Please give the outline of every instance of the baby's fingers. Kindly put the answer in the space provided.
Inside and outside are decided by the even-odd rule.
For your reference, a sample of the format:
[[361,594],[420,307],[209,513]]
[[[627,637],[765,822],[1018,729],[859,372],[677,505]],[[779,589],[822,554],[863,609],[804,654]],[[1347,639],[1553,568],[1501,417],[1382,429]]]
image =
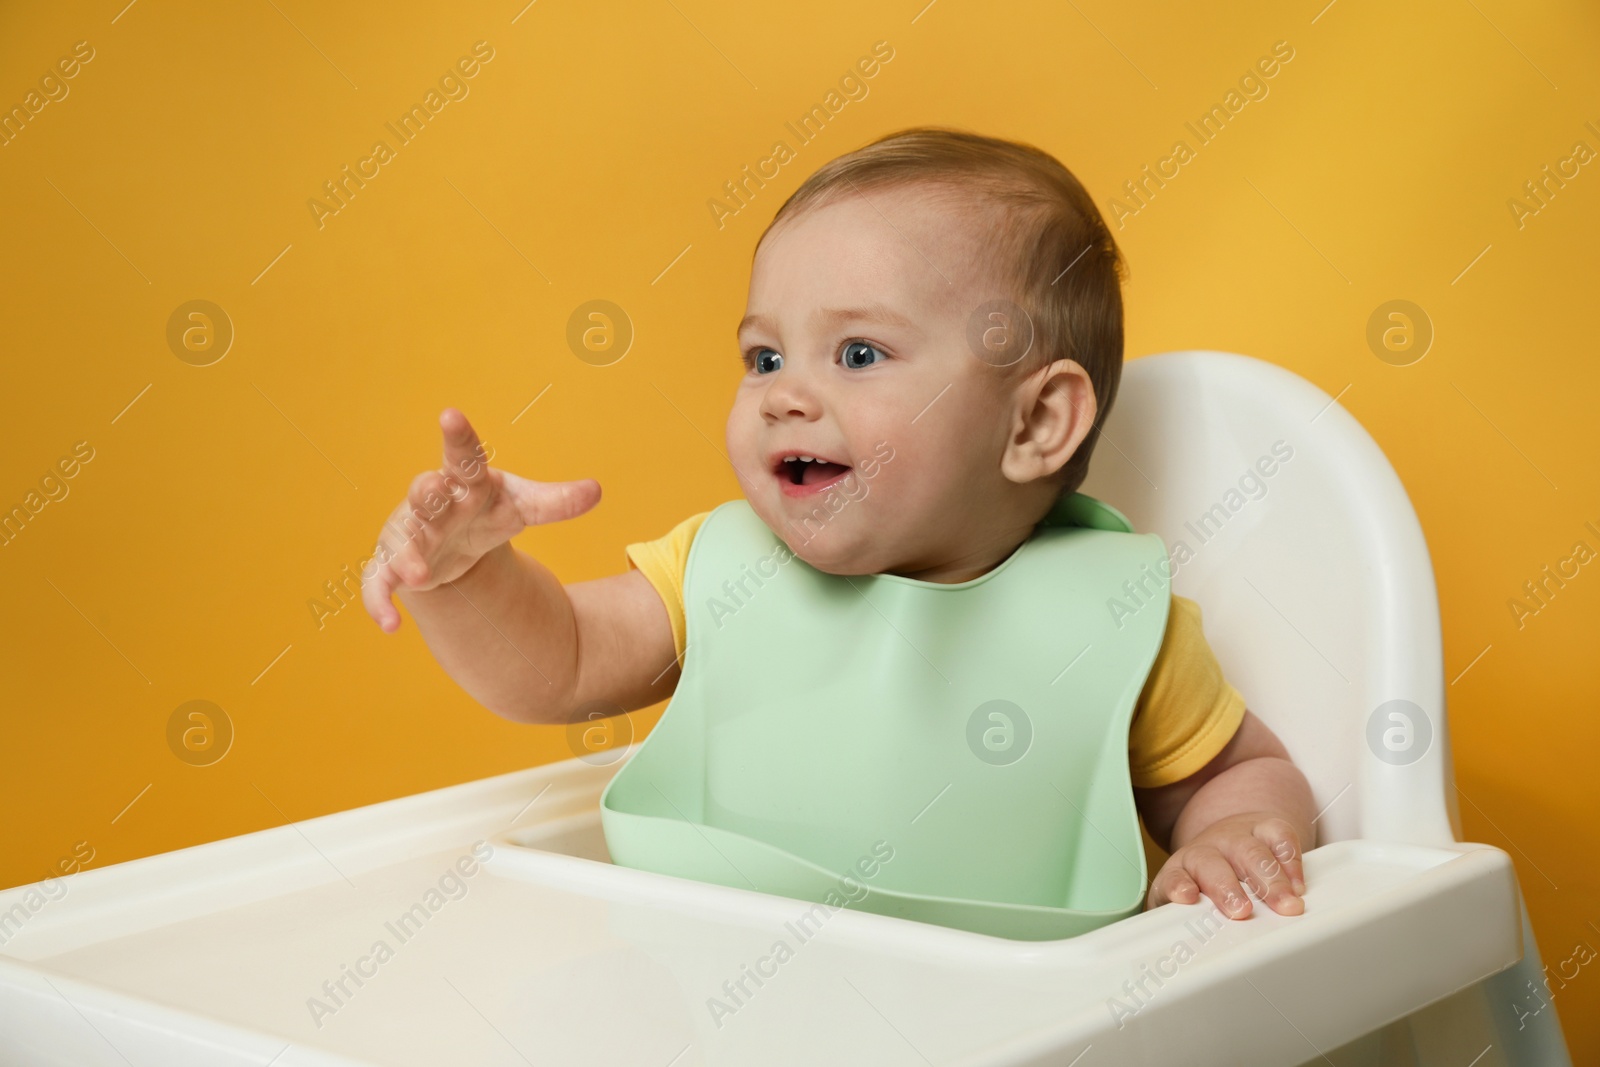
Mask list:
[[1185,852],[1184,867],[1199,885],[1200,889],[1225,915],[1235,919],[1243,919],[1250,915],[1252,908],[1248,895],[1244,890],[1233,865],[1218,849],[1208,846],[1192,846]]
[[1286,915],[1297,915],[1304,912],[1304,904],[1292,887],[1284,866],[1261,840],[1251,837],[1228,842],[1227,847],[1235,868],[1247,887],[1276,913]]
[[521,520],[526,527],[563,521],[579,516],[594,507],[601,497],[600,484],[592,478],[565,482],[535,482],[503,471],[499,473],[503,480],[505,490],[515,504]]
[[[399,612],[393,601],[393,592],[400,581],[388,562],[378,564],[374,559],[375,571],[370,577],[363,571],[361,590],[363,604],[367,612],[385,633],[394,633],[402,622]],[[387,553],[380,548],[379,557]]]
[[1253,835],[1264,844],[1281,864],[1295,894],[1303,895],[1306,888],[1300,843],[1293,827],[1286,820],[1272,819],[1257,825]]
[[440,426],[444,444],[443,470],[456,474],[468,482],[475,482],[483,477],[486,467],[486,451],[477,434],[463,413],[454,408],[447,408],[440,416]]
[[401,626],[401,617],[394,601],[395,594],[403,586],[416,587],[426,585],[431,577],[431,570],[423,553],[423,546],[438,534],[426,522],[427,512],[411,501],[421,499],[431,481],[440,477],[436,472],[427,472],[414,481],[408,500],[397,507],[386,523],[371,563],[372,572],[362,571],[362,599],[364,608],[384,632],[393,633]]
[[1200,895],[1199,888],[1180,863],[1169,861],[1158,873],[1151,885],[1147,898],[1147,908],[1155,908],[1167,902],[1186,904],[1196,903]]
[[416,476],[409,487],[407,498],[407,513],[397,517],[409,538],[414,540],[431,531],[443,518],[446,527],[463,523],[470,517],[463,509],[451,506],[465,494],[466,488],[437,471],[425,471]]

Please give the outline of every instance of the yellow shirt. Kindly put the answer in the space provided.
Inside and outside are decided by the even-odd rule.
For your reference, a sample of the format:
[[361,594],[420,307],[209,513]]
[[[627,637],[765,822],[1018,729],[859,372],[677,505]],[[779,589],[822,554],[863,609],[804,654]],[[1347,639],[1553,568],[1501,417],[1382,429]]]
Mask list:
[[[1176,782],[1197,772],[1227,745],[1241,724],[1246,705],[1241,694],[1223,678],[1220,666],[1204,637],[1199,606],[1193,601],[1173,594],[1163,642],[1137,702],[1130,729],[1129,754],[1132,783],[1139,787],[1155,787]],[[626,545],[627,562],[641,571],[659,593],[669,615],[676,654],[682,660],[686,633],[683,586],[690,545],[697,529],[710,512],[701,512],[681,522],[660,539]]]

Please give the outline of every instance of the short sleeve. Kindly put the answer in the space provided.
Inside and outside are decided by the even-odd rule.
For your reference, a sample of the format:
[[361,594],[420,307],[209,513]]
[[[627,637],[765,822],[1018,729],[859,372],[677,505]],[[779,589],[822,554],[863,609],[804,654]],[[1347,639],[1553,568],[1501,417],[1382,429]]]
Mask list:
[[676,655],[681,661],[686,643],[686,627],[683,600],[683,586],[690,546],[694,536],[710,511],[696,514],[682,521],[660,539],[627,544],[624,553],[629,564],[642,572],[661,598],[670,619]]
[[1133,785],[1143,788],[1153,788],[1177,782],[1199,771],[1226,746],[1243,722],[1245,699],[1223,676],[1219,663],[1204,636],[1200,606],[1192,600],[1173,594],[1164,639],[1136,706],[1129,737],[1129,760]]

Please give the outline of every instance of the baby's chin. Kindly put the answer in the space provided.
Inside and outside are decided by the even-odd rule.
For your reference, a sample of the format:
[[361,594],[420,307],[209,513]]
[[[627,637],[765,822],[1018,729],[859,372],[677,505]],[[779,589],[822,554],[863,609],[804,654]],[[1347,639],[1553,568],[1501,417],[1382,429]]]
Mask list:
[[870,575],[878,572],[881,565],[881,544],[871,537],[863,540],[862,513],[851,516],[856,521],[846,526],[843,515],[833,517],[820,527],[815,513],[804,514],[794,520],[779,503],[775,512],[752,500],[752,506],[769,529],[787,546],[794,556],[815,569],[830,574],[844,576]]
[[846,546],[831,546],[827,549],[821,548],[816,541],[808,542],[785,539],[795,556],[816,570],[835,576],[864,576],[879,573],[879,565],[875,558],[864,551],[852,551]]

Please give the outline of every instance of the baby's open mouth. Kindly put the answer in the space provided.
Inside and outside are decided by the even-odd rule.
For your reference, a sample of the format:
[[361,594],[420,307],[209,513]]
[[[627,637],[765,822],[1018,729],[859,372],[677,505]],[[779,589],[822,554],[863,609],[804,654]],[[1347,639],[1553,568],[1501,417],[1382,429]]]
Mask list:
[[803,491],[814,491],[839,480],[853,469],[848,465],[831,461],[823,457],[800,453],[785,453],[775,460],[773,470],[786,492],[793,493],[797,487]]

